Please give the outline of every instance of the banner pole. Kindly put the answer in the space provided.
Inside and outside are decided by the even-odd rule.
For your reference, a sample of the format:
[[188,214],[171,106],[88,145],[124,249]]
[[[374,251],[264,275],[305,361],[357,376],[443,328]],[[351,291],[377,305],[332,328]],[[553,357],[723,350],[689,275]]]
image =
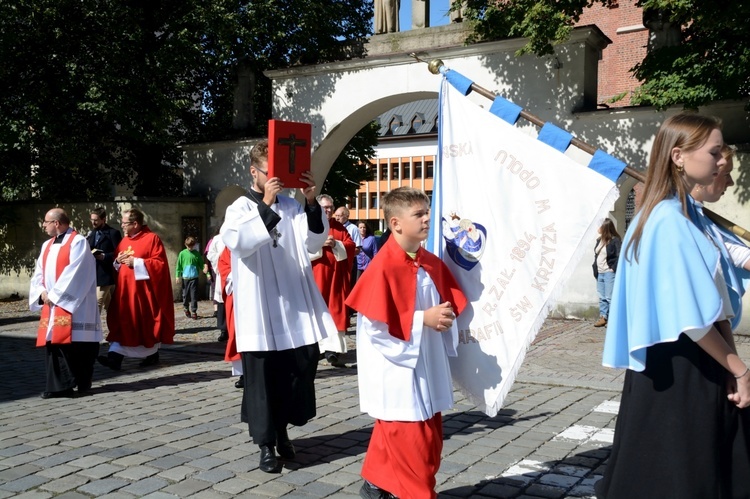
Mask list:
[[[703,211],[712,221],[745,240],[750,241],[750,232],[742,227],[710,210],[704,206]],[[428,68],[431,73],[437,75],[451,70],[444,65],[443,60],[437,59],[433,59],[428,63]],[[535,115],[522,109],[519,116],[541,128],[545,125],[545,121]],[[585,152],[593,155],[596,152],[597,148],[574,137],[571,141],[571,144]],[[488,90],[472,82],[471,87],[472,91],[494,102],[496,95]],[[626,174],[640,182],[645,183],[645,174],[630,167],[626,166],[623,171]],[[418,57],[414,52],[410,56],[420,62],[426,62]]]

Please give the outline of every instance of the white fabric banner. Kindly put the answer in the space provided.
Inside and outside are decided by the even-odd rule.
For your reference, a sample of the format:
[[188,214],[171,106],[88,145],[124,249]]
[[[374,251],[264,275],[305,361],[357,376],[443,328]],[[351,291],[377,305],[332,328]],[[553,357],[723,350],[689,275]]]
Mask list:
[[432,224],[428,248],[444,260],[462,286],[471,305],[458,317],[459,341],[458,358],[450,358],[453,378],[459,389],[490,416],[496,415],[516,376],[528,348],[552,307],[562,285],[584,255],[591,257],[597,229],[618,196],[618,191],[611,180],[578,163],[471,102],[444,79],[440,105],[439,150],[433,195]]

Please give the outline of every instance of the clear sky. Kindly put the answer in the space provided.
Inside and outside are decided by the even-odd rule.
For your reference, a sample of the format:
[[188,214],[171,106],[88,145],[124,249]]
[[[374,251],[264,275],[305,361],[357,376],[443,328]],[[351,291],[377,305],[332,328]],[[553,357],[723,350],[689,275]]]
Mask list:
[[[451,0],[430,0],[430,26],[439,26],[448,24],[450,21],[448,13],[451,4]],[[400,0],[399,24],[400,24],[401,31],[406,31],[411,29],[411,4],[412,0]]]

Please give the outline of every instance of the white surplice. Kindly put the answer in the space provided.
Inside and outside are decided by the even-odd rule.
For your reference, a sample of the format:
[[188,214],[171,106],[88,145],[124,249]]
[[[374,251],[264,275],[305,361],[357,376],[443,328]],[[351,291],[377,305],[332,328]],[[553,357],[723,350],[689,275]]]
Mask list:
[[219,258],[225,247],[223,240],[218,234],[211,240],[206,253],[206,257],[209,261],[214,271],[215,277],[214,294],[212,300],[218,303],[223,303],[222,291],[220,283],[222,282],[221,276],[218,265]]
[[455,321],[449,330],[440,332],[424,325],[424,310],[440,304],[440,297],[430,276],[420,267],[417,274],[417,289],[410,341],[404,341],[390,335],[386,323],[369,319],[360,313],[357,322],[357,360],[360,409],[374,418],[387,421],[425,421],[435,414],[453,408],[453,388],[448,357],[457,357],[458,333]]
[[336,327],[314,280],[309,254],[318,251],[327,239],[329,227],[327,220],[321,209],[321,214],[324,230],[319,234],[312,233],[308,227],[307,214],[298,202],[286,196],[278,196],[271,209],[282,218],[275,228],[276,245],[259,214],[256,203],[243,195],[228,208],[220,233],[224,243],[232,255],[232,275],[237,352],[286,350],[316,343],[329,335],[337,334]]
[[[64,309],[72,314],[72,342],[101,342],[103,336],[96,292],[96,261],[85,238],[79,234],[72,236],[72,230],[68,229],[61,244],[53,244],[52,239],[45,242],[36,263],[34,274],[30,282],[29,307],[32,312],[40,311],[44,305],[39,304],[39,299],[43,291],[47,291],[48,299],[56,306],[52,307],[47,335],[47,341],[51,340],[52,328],[57,307]],[[70,246],[70,261],[57,279],[57,257],[60,249],[71,237],[75,237]],[[43,259],[46,248],[51,245],[47,257],[46,266],[43,267]]]

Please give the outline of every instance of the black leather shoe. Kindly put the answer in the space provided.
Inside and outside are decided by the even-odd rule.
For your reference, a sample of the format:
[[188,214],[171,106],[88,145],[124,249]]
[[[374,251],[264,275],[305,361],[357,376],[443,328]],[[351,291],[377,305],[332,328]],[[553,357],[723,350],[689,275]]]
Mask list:
[[158,350],[157,352],[151,355],[147,356],[144,360],[139,363],[139,366],[144,367],[146,367],[154,365],[158,363],[159,361],[159,355]]
[[90,382],[87,383],[78,385],[77,390],[78,394],[86,394],[90,393],[91,389],[91,385],[92,386]]
[[228,333],[226,332],[221,332],[217,339],[218,342],[224,342],[228,341]]
[[234,384],[235,388],[242,389],[240,388],[244,388],[244,376],[242,375],[241,374],[239,378]]
[[120,371],[121,366],[124,356],[115,352],[108,352],[107,356],[103,356],[101,355],[97,357],[97,361],[102,365],[116,371]]
[[365,481],[360,489],[359,494],[361,498],[366,499],[395,499],[395,496],[386,491],[375,486],[366,481]]
[[276,433],[277,439],[277,443],[276,450],[281,458],[289,460],[293,459],[296,455],[295,449],[289,438],[286,427],[280,428],[282,429],[277,428]]
[[347,367],[346,366],[346,364],[339,358],[338,354],[337,354],[333,352],[326,352],[326,359],[329,364],[334,367],[341,368]]
[[275,454],[273,446],[260,446],[260,456],[259,469],[264,472],[269,473],[280,473],[281,467]]
[[39,396],[43,399],[56,398],[71,398],[75,397],[75,392],[72,387],[69,389],[57,392],[44,392]]
[[290,460],[294,459],[296,455],[296,451],[291,441],[289,440],[282,442],[278,442],[276,449],[280,457],[284,459]]

